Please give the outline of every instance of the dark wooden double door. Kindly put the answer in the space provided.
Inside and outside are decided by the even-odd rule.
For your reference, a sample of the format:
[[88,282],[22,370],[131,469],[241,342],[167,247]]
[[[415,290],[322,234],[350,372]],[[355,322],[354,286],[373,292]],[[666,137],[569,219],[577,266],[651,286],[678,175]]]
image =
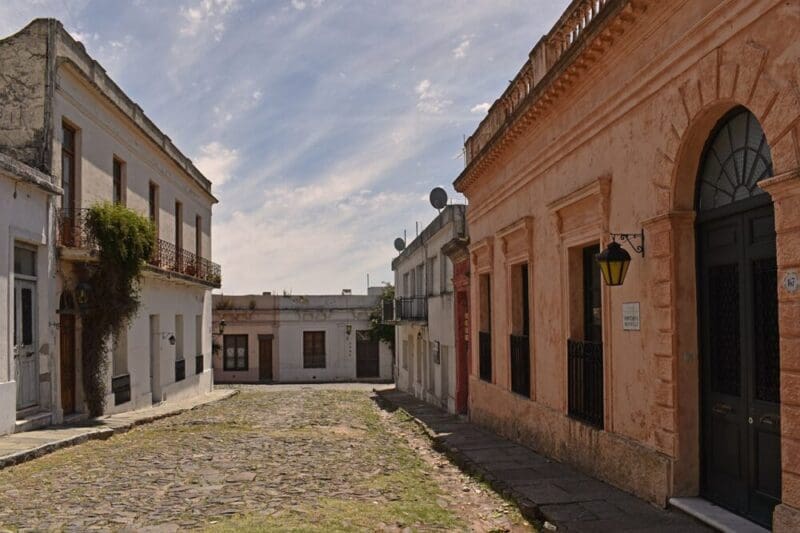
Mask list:
[[770,527],[773,507],[780,501],[781,475],[779,398],[779,346],[776,253],[773,208],[763,201],[732,205],[721,215],[698,223],[698,283],[700,344],[702,359],[702,490],[706,498],[754,521]]

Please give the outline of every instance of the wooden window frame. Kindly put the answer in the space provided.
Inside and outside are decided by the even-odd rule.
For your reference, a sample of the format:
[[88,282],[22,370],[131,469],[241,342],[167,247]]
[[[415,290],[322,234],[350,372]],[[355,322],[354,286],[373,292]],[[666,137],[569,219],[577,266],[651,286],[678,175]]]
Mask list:
[[[326,368],[326,332],[323,330],[312,330],[308,331],[303,331],[303,368]],[[318,336],[321,336],[321,342],[319,341]]]
[[159,231],[159,223],[160,201],[159,196],[160,188],[158,184],[150,180],[148,187],[148,203],[149,217],[155,228],[156,232],[156,238],[160,238]]
[[[112,162],[112,202],[121,205],[126,205],[126,183],[127,165],[125,161],[114,155]],[[116,174],[119,169],[119,175]]]
[[[64,189],[64,195],[62,198],[67,201],[61,205],[65,209],[72,210],[76,208],[78,203],[76,198],[77,188],[77,178],[76,173],[77,165],[78,143],[78,137],[79,129],[66,121],[62,119],[62,141],[61,145],[62,159],[62,186]],[[69,166],[69,172],[70,180],[67,187],[64,182],[64,161],[65,155],[69,156],[70,165]],[[72,148],[67,148],[66,137],[65,132],[70,132],[72,136]]]
[[[248,334],[225,334],[223,337],[223,371],[245,371],[249,370],[249,355]],[[245,354],[243,367],[239,365],[239,361],[237,353],[235,352],[232,366],[228,364],[227,352],[230,342],[234,344],[233,348],[236,350],[240,349],[239,342],[243,341]]]

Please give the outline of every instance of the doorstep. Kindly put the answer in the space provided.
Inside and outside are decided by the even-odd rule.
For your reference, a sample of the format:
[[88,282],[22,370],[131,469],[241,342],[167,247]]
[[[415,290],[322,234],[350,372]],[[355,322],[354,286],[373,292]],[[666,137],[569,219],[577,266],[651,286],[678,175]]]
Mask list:
[[699,497],[679,497],[669,499],[669,504],[702,522],[724,533],[768,533],[768,530],[742,517],[714,504],[709,501]]
[[50,425],[53,417],[49,411],[40,410],[38,411],[17,414],[21,417],[16,419],[14,433],[18,433],[30,431],[46,427]]

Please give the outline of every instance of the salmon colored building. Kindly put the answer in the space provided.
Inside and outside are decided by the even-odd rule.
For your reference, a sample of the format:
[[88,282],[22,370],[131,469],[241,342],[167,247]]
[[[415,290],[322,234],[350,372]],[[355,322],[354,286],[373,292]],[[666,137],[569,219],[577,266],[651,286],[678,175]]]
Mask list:
[[[472,419],[662,506],[674,498],[700,497],[777,531],[800,531],[800,3],[796,0],[721,1],[576,0],[531,52],[528,60],[465,145],[467,165],[454,186],[469,198],[471,358],[468,405]],[[623,284],[614,288],[602,282],[595,256],[615,238],[632,258]]]

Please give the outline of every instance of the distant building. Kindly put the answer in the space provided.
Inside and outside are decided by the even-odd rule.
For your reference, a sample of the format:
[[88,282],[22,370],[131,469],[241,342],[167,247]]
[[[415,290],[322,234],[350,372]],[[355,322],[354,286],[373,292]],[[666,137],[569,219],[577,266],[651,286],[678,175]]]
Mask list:
[[[220,286],[220,267],[211,262],[211,210],[217,199],[211,194],[211,184],[122,90],[110,79],[101,65],[54,19],[38,19],[14,35],[0,41],[0,152],[55,179],[63,194],[56,200],[46,200],[29,185],[18,187],[17,196],[9,205],[25,214],[0,225],[0,229],[23,227],[34,229],[13,230],[7,250],[14,250],[14,263],[25,269],[31,261],[39,268],[17,273],[15,290],[36,290],[33,300],[38,306],[38,327],[13,340],[4,335],[19,355],[6,371],[0,369],[0,381],[15,381],[17,430],[47,424],[87,413],[82,383],[81,334],[92,325],[83,323],[77,289],[85,282],[80,265],[97,261],[95,246],[86,234],[86,210],[98,202],[117,202],[151,218],[157,229],[157,247],[143,274],[140,312],[118,336],[108,360],[106,413],[135,409],[171,399],[205,393],[212,389],[211,354],[211,288]],[[27,320],[27,296],[21,292],[21,308],[6,316],[18,323]],[[11,320],[0,327],[12,331]]]
[[453,264],[446,252],[466,240],[465,205],[448,205],[392,262],[392,269],[395,273],[396,298],[392,316],[384,316],[385,321],[396,324],[395,344],[397,348],[396,379],[398,388],[411,393],[423,400],[444,408],[451,412],[465,411],[466,404],[456,404],[457,380],[461,375],[462,394],[466,394],[466,374],[462,371],[467,363],[466,346],[459,344],[461,351],[457,358],[456,329],[456,312],[453,281]]
[[261,295],[214,295],[214,367],[215,381],[223,383],[292,382],[324,382],[366,380],[389,381],[392,377],[392,353],[389,345],[369,338],[370,316],[379,304],[380,296],[371,288],[372,295],[353,295],[345,290],[342,295],[303,295],[279,296],[266,293]]

